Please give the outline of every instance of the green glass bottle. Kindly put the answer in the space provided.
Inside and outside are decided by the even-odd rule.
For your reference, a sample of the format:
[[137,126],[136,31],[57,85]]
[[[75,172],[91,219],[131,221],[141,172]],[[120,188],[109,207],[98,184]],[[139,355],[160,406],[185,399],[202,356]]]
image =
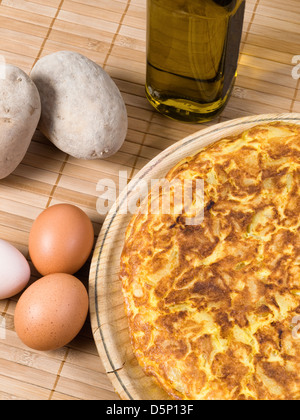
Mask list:
[[186,122],[199,123],[211,120],[223,110],[229,98],[236,76],[245,7],[245,0],[147,0],[147,66],[146,95],[151,104],[161,113],[171,118]]

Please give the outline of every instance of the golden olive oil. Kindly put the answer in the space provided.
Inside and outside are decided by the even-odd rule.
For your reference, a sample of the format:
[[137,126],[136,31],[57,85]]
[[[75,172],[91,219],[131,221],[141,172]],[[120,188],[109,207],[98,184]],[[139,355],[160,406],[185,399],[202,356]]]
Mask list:
[[235,81],[243,23],[245,6],[245,0],[147,0],[147,68],[146,95],[151,104],[161,113],[176,120],[195,123],[209,121],[219,114],[224,108],[228,100]]

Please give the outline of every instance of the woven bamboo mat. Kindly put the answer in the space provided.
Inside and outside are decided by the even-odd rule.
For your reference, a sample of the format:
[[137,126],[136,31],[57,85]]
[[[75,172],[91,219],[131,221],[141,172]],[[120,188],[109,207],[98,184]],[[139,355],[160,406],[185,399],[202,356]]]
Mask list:
[[[51,205],[62,202],[72,203],[82,208],[94,223],[96,240],[104,219],[96,210],[98,181],[104,178],[118,180],[119,171],[126,171],[129,179],[158,153],[178,140],[200,129],[200,125],[186,125],[166,119],[151,109],[144,96],[145,66],[145,0],[0,0],[0,54],[4,55],[7,62],[17,65],[28,73],[40,57],[59,50],[72,50],[82,53],[103,66],[116,82],[125,100],[129,117],[129,128],[127,138],[121,150],[114,156],[104,161],[81,161],[70,157],[58,150],[37,131],[22,163],[11,176],[0,182],[0,238],[11,242],[29,259],[27,246],[29,233],[32,223],[42,210]],[[300,11],[299,0],[246,0],[246,13],[238,79],[231,99],[225,111],[214,123],[254,114],[290,112],[300,112],[300,70],[296,67],[300,53]],[[93,340],[89,320],[77,338],[66,347],[57,351],[43,353],[30,350],[20,342],[14,330],[13,315],[18,296],[8,300],[0,301],[0,399],[84,399],[114,400],[118,399],[107,377]],[[88,262],[77,276],[87,285],[89,268]],[[32,282],[39,276],[32,266]]]

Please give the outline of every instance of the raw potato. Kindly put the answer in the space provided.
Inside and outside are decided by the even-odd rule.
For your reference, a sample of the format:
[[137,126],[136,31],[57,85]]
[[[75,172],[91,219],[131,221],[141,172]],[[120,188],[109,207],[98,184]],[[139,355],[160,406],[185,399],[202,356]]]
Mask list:
[[31,72],[31,77],[36,84],[40,93],[42,104],[42,114],[39,127],[43,134],[62,151],[76,158],[83,159],[89,159],[106,158],[116,153],[122,145],[126,137],[128,125],[127,111],[119,89],[108,74],[98,65],[81,54],[68,51],[62,51],[47,56],[39,60]]
[[0,82],[0,179],[3,179],[12,173],[22,161],[27,151],[38,124],[41,113],[41,104],[38,91],[32,80],[20,69],[12,65],[6,64],[1,64],[0,75],[1,73]]

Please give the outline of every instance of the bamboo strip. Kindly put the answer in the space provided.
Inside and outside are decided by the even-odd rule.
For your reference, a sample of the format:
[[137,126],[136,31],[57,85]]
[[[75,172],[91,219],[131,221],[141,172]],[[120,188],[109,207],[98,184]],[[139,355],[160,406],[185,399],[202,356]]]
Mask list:
[[[181,124],[163,117],[154,111],[145,97],[146,43],[146,1],[141,0],[3,0],[0,4],[0,54],[4,55],[7,61],[20,67],[28,73],[39,58],[62,49],[80,52],[103,66],[116,82],[126,103],[129,120],[129,127],[126,140],[118,153],[106,160],[84,161],[68,157],[53,146],[38,130],[22,163],[10,177],[0,181],[0,237],[12,243],[27,257],[32,269],[31,283],[40,277],[28,257],[28,237],[33,221],[46,206],[66,202],[78,205],[86,212],[93,222],[96,239],[106,216],[98,214],[96,206],[102,199],[97,184],[99,180],[110,179],[119,187],[119,171],[129,180],[159,153],[196,131],[236,118],[265,113],[290,112],[300,112],[300,80],[292,77],[293,57],[300,54],[299,0],[247,0],[243,38],[237,81],[231,98],[222,115],[212,122],[201,126]],[[0,399],[49,399],[56,400],[99,399],[116,400],[120,398],[114,391],[110,381],[115,376],[109,372],[108,376],[98,355],[88,321],[79,336],[68,347],[54,352],[43,353],[31,351],[21,344],[14,331],[13,316],[18,296],[8,300],[0,301]],[[99,275],[106,275],[111,287],[111,298],[107,301],[101,296],[100,301],[102,306],[120,313],[123,304],[118,297],[117,266],[108,273],[105,264],[99,266]],[[121,315],[112,320],[113,328],[119,328],[120,335],[119,340],[123,347],[126,342],[126,323]],[[144,385],[144,380],[134,358],[129,356],[127,361],[133,380]],[[106,239],[117,247],[121,247],[124,230],[118,231],[113,225]],[[84,284],[88,284],[90,260],[78,274]],[[114,355],[116,366],[121,367],[125,357],[122,349],[119,355]],[[103,252],[103,262],[111,262],[111,256],[106,247]],[[110,189],[109,194],[111,206],[114,198],[114,191]],[[108,333],[108,323],[103,330]],[[6,338],[1,339],[5,332]]]

